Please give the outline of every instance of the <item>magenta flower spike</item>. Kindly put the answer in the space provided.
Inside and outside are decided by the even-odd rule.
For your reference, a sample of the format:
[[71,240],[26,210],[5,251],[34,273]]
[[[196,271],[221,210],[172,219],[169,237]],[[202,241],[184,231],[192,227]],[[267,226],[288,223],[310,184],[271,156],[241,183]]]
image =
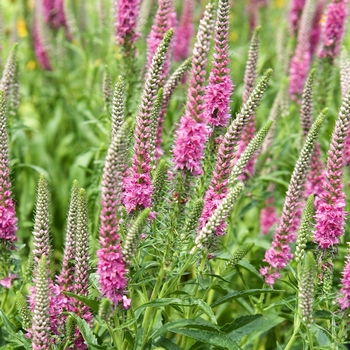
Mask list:
[[321,49],[318,55],[323,58],[329,57],[333,61],[335,57],[337,57],[339,53],[341,42],[345,27],[348,11],[347,4],[347,0],[332,0],[327,9],[327,14],[326,21],[323,32],[322,43]]
[[324,10],[326,4],[326,0],[318,0],[315,14],[313,20],[311,33],[310,38],[310,52],[312,57],[315,52],[316,50],[320,40],[321,32],[321,20]]
[[39,64],[45,70],[52,70],[47,51],[44,34],[44,26],[42,9],[37,2],[34,9],[34,21],[32,30],[33,30],[34,51]]
[[208,3],[203,17],[200,22],[193,53],[191,73],[185,115],[181,117],[179,126],[176,132],[176,138],[173,152],[175,169],[189,172],[196,176],[202,174],[201,160],[203,156],[204,147],[208,137],[207,122],[205,112],[205,87],[204,87],[208,54],[213,27],[214,22],[213,17],[214,7],[212,3]]
[[291,61],[290,66],[289,73],[290,77],[289,94],[291,99],[295,101],[300,102],[300,95],[302,94],[304,85],[308,75],[311,63],[310,40],[311,32],[312,28],[312,24],[315,12],[314,0],[307,0],[302,14],[298,35],[297,44],[294,55]]
[[[200,220],[200,229],[205,225],[212,214],[220,204],[224,197],[225,198],[228,191],[228,184],[231,171],[233,167],[233,160],[235,159],[236,149],[243,131],[245,127],[254,113],[266,89],[272,70],[267,70],[263,77],[261,78],[256,87],[252,92],[246,104],[244,104],[237,116],[229,126],[218,149],[218,157],[215,166],[214,172],[208,189],[206,192],[204,200],[204,206]],[[225,224],[219,226],[216,230],[216,235],[223,235]]]
[[121,183],[127,154],[127,141],[130,128],[130,120],[123,124],[112,141],[107,153],[102,178],[101,210],[100,217],[101,222],[99,239],[101,247],[97,252],[98,261],[97,266],[97,272],[99,276],[99,284],[102,295],[108,297],[116,307],[123,298],[124,289],[127,283],[125,266],[123,261],[122,250],[120,243],[120,238],[118,232],[117,213],[117,209],[120,204]]
[[[267,206],[261,210],[260,215],[260,223],[261,231],[263,235],[266,235],[273,226],[278,223],[278,216],[275,209],[274,204],[274,196],[270,197],[266,200],[266,204]],[[275,187],[270,185],[269,188],[269,192],[273,192],[274,188]]]
[[191,64],[191,58],[187,58],[177,69],[169,78],[164,85],[163,101],[159,115],[157,130],[156,149],[156,157],[159,158],[163,153],[161,146],[162,142],[162,138],[163,126],[164,120],[170,99],[175,89],[190,68]]
[[215,44],[212,66],[213,66],[209,79],[209,83],[205,97],[206,101],[206,107],[205,105],[207,123],[214,127],[226,127],[229,120],[229,110],[230,98],[233,91],[233,85],[230,75],[228,49],[229,19],[230,0],[220,0],[218,6],[218,11],[215,29],[215,36],[214,40]]
[[350,307],[350,250],[348,250],[348,255],[346,259],[346,264],[342,273],[343,278],[341,280],[342,288],[341,286],[340,293],[340,297],[338,298],[338,302],[340,305],[342,310]]
[[320,145],[317,141],[314,153],[312,154],[310,166],[310,171],[308,175],[307,182],[305,188],[305,198],[309,197],[312,194],[314,194],[315,198],[314,204],[316,209],[318,207],[320,195],[323,191],[323,184],[325,173],[324,165],[321,159],[321,152]]
[[344,210],[346,205],[342,179],[343,169],[345,162],[345,156],[344,149],[347,135],[350,129],[350,91],[348,91],[342,103],[332,136],[327,162],[325,178],[323,182],[323,191],[320,196],[318,206],[316,212],[316,228],[314,237],[320,248],[324,250],[329,249],[338,244],[340,236],[343,234],[346,214]]
[[153,190],[151,179],[151,142],[152,114],[160,82],[163,66],[171,39],[173,32],[171,28],[165,35],[154,56],[147,77],[140,104],[139,113],[136,119],[134,153],[132,159],[132,164],[128,171],[123,183],[124,191],[123,203],[128,213],[137,209],[143,209],[151,206],[151,198]]
[[176,42],[175,42],[173,55],[175,61],[180,61],[185,59],[189,56],[190,48],[190,43],[193,36],[193,24],[194,0],[183,0],[183,7],[182,12],[179,23],[176,33]]
[[[173,0],[158,0],[158,9],[152,26],[151,31],[147,39],[147,45],[148,43],[147,52],[147,70],[150,68],[153,58],[159,45],[167,31],[172,28],[174,29],[174,23],[176,26],[176,14],[174,8]],[[171,44],[167,53],[167,57],[164,64],[162,75],[162,80],[164,80],[168,74],[170,69]]]
[[137,21],[139,9],[140,0],[117,0],[115,4],[117,9],[116,20],[116,42],[122,45],[124,45],[128,43],[131,44],[135,42],[139,35],[136,31]]
[[289,28],[290,34],[294,37],[296,37],[298,32],[302,13],[305,5],[306,0],[292,0],[291,3],[289,15]]
[[55,15],[55,4],[56,0],[40,0],[38,1],[42,1],[42,5],[43,17],[46,23],[50,23],[50,22]]
[[295,241],[297,228],[293,225],[303,191],[303,187],[305,183],[311,156],[314,150],[315,143],[322,123],[325,115],[325,111],[323,111],[314,123],[307,137],[293,172],[288,188],[283,208],[278,227],[273,238],[272,247],[266,251],[264,261],[270,265],[260,269],[260,274],[264,276],[266,284],[273,285],[276,279],[280,278],[280,270],[284,268],[293,257],[290,247],[290,244]]
[[8,136],[6,124],[7,124],[6,111],[6,102],[3,91],[0,91],[0,238],[2,242],[7,249],[14,249],[14,242],[18,240],[16,235],[17,227],[17,219],[15,215],[15,205],[12,196],[10,176],[10,165],[8,145]]

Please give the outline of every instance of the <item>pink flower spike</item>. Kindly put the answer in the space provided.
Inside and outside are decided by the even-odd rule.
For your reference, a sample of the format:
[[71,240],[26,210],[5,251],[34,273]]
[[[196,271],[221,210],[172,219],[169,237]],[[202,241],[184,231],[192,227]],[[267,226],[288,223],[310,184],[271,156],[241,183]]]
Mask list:
[[260,215],[260,221],[261,231],[263,235],[266,235],[269,231],[278,221],[278,217],[274,206],[269,206],[267,207],[262,209]]
[[102,178],[101,210],[100,217],[101,222],[99,239],[101,247],[97,252],[98,261],[97,264],[97,272],[99,276],[99,283],[101,293],[112,301],[115,306],[121,301],[127,281],[125,275],[126,273],[120,243],[120,238],[118,233],[117,210],[120,205],[122,175],[124,170],[127,153],[127,141],[130,130],[130,120],[127,120],[121,127],[112,141],[107,153]]
[[328,155],[325,178],[323,182],[324,191],[320,195],[318,206],[316,212],[316,221],[315,240],[321,249],[329,249],[339,243],[339,237],[343,234],[346,214],[344,210],[345,206],[345,194],[343,188],[344,187],[342,179],[343,171],[343,167],[345,163],[345,154],[344,150],[347,135],[350,129],[350,89],[343,100],[334,129]]
[[338,301],[340,305],[342,310],[350,307],[350,250],[348,250],[348,255],[346,259],[346,264],[342,273],[343,277],[341,280],[342,286],[340,290],[340,295],[342,296],[338,298]]
[[215,29],[215,48],[213,62],[213,68],[210,74],[209,81],[205,97],[206,101],[206,118],[209,125],[224,127],[227,125],[229,118],[229,109],[230,99],[233,89],[233,85],[230,76],[228,49],[229,19],[229,10],[230,4],[228,0],[220,0],[218,7],[218,14]]
[[213,25],[213,18],[214,6],[209,2],[203,17],[200,23],[196,41],[193,53],[192,67],[185,115],[180,118],[180,125],[176,133],[176,138],[173,153],[174,157],[175,169],[191,172],[195,176],[202,173],[201,164],[201,160],[203,156],[204,148],[208,135],[208,130],[206,124],[207,120],[204,112],[205,106],[205,102],[204,98],[205,92],[205,86],[204,88],[207,59]]
[[296,235],[296,218],[299,211],[299,206],[303,191],[303,186],[305,184],[311,156],[313,152],[317,137],[325,115],[323,110],[312,126],[308,134],[295,167],[290,181],[278,226],[274,235],[271,248],[266,251],[264,261],[269,264],[268,268],[264,267],[261,273],[265,278],[266,283],[273,284],[280,272],[287,264],[291,260],[293,256],[290,249],[290,244],[295,241]]
[[175,61],[180,61],[185,59],[189,56],[190,46],[190,42],[193,36],[193,20],[194,0],[183,0],[183,7],[181,16],[179,24],[177,30],[176,41],[174,47],[174,53],[173,53]]
[[135,42],[139,35],[136,32],[137,21],[139,9],[140,0],[117,0],[115,5],[117,9],[116,22],[116,42],[122,45],[129,43],[131,44]]
[[134,210],[150,207],[153,190],[150,173],[151,171],[151,162],[152,146],[151,142],[152,122],[152,113],[154,110],[154,105],[157,95],[167,51],[169,47],[173,32],[171,28],[165,35],[162,41],[158,47],[156,53],[153,58],[151,66],[148,72],[142,96],[138,114],[136,118],[134,153],[132,159],[132,164],[123,183],[124,192],[123,203],[129,213]]
[[299,27],[302,11],[303,11],[306,0],[292,0],[289,15],[289,30],[292,36],[296,38],[297,34]]
[[14,242],[18,240],[16,235],[17,227],[17,220],[15,216],[15,205],[12,197],[10,175],[10,165],[8,145],[8,135],[6,125],[7,121],[6,114],[6,102],[3,91],[0,91],[0,239],[10,250],[14,249]]
[[[152,61],[157,49],[165,34],[171,28],[175,29],[176,21],[176,14],[174,8],[173,0],[158,0],[158,9],[152,26],[151,31],[147,39],[148,48],[147,53],[147,71],[151,65]],[[168,49],[166,61],[165,59],[162,75],[162,79],[164,80],[168,74],[170,69],[170,64],[171,48]]]
[[202,170],[200,162],[203,156],[204,145],[207,139],[208,134],[208,130],[205,124],[197,122],[189,116],[186,115],[181,118],[179,127],[176,133],[177,142],[174,151],[174,159],[176,163],[176,169],[187,170],[196,176],[202,174]]
[[40,11],[40,6],[36,2],[34,10],[34,21],[32,31],[33,29],[33,35],[34,49],[37,60],[41,67],[45,70],[51,70],[52,68],[49,59],[45,39],[45,25],[43,19],[43,15]]
[[344,31],[348,12],[347,5],[347,0],[332,0],[327,9],[327,14],[326,21],[323,33],[322,43],[323,43],[320,51],[319,56],[323,58],[328,57],[332,59],[338,56],[342,38]]
[[310,38],[312,26],[312,22],[314,17],[315,11],[315,7],[312,0],[307,0],[302,15],[301,19],[300,28],[298,34],[297,44],[294,55],[291,61],[289,75],[290,73],[290,78],[289,93],[292,100],[299,102],[301,95],[303,91],[304,84],[308,75],[311,63],[310,42]]
[[317,3],[316,11],[313,20],[311,33],[310,38],[310,50],[311,56],[314,54],[319,43],[321,34],[321,20],[325,5],[326,5],[326,0],[319,0]]

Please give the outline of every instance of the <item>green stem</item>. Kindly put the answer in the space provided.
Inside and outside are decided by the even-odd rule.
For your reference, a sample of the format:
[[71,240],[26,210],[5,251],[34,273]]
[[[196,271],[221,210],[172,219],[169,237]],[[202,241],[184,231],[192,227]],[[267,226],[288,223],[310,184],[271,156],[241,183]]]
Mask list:
[[313,344],[313,337],[309,327],[305,327],[307,328],[307,335],[309,343],[309,349],[312,350],[314,349]]
[[294,333],[293,334],[286,346],[284,350],[288,350],[291,349],[292,346],[297,337],[297,335],[298,334]]
[[[144,334],[141,349],[145,349],[144,348],[148,340],[150,333],[152,330],[153,323],[154,317],[152,321],[150,320],[152,311],[152,308],[148,307],[149,308],[146,308],[145,314],[142,325],[142,329],[144,330]],[[164,263],[163,263],[160,270],[157,280],[156,279],[156,284],[153,290],[150,300],[151,301],[155,300],[158,294],[159,290],[160,287],[163,280],[165,268],[164,270]]]
[[5,311],[4,308],[6,304],[9,292],[9,289],[6,288],[4,293],[3,296],[4,294],[1,304],[1,309]]

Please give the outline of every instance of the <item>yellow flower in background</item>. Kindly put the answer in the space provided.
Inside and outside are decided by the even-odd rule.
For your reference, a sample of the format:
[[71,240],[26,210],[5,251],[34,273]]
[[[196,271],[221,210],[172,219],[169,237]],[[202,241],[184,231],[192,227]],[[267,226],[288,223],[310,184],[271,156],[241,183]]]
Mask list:
[[283,8],[285,6],[286,2],[285,0],[275,0],[274,3],[274,7],[279,8]]
[[94,63],[95,66],[97,66],[101,65],[102,61],[102,59],[98,58],[100,59],[97,59]]
[[26,22],[22,19],[19,19],[17,22],[17,32],[19,37],[25,37],[29,34],[28,33],[26,26]]
[[33,60],[29,60],[26,65],[26,67],[28,70],[32,70],[36,69],[37,65],[37,63]]
[[229,38],[230,42],[234,42],[236,41],[238,37],[238,33],[236,31],[232,31],[230,34]]
[[115,48],[115,59],[118,61],[122,59],[122,54],[119,46],[116,45]]

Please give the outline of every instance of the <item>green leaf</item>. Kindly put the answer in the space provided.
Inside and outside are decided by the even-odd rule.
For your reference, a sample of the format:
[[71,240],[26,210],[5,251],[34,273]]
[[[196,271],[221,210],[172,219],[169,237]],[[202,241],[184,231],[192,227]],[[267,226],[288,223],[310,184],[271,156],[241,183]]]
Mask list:
[[314,318],[327,319],[331,319],[332,317],[332,313],[328,312],[330,311],[324,310],[318,310],[314,312],[313,316]]
[[210,331],[202,330],[200,331],[192,329],[182,328],[176,328],[171,330],[171,332],[189,337],[193,339],[198,340],[206,344],[210,344],[222,349],[235,350],[240,347],[231,340],[227,335],[219,331]]
[[247,315],[241,316],[237,318],[232,322],[224,325],[219,329],[225,333],[229,333],[244,326],[245,326],[259,318],[263,316],[261,314],[257,314],[255,315]]
[[150,337],[155,339],[161,335],[173,329],[183,328],[188,327],[194,328],[202,330],[206,330],[219,331],[218,327],[202,319],[193,320],[191,319],[179,319],[181,320],[177,320],[170,322],[167,323],[157,330],[156,329],[155,333]]
[[156,346],[160,346],[167,350],[181,350],[181,348],[168,339],[163,337],[162,337],[155,343],[153,344]]
[[278,293],[283,292],[283,290],[263,289],[252,289],[250,290],[238,292],[233,292],[220,299],[216,301],[209,306],[212,308],[222,304],[235,299],[249,296],[254,295],[258,295],[262,293],[271,293],[275,294]]
[[262,276],[261,275],[252,264],[248,261],[244,259],[237,264],[238,266],[243,268],[250,272],[257,277],[262,280],[263,280]]
[[326,331],[322,328],[314,324],[311,325],[311,330],[315,337],[319,345],[323,347],[331,347],[332,345],[332,343]]
[[107,346],[102,346],[98,345],[97,339],[90,326],[87,322],[75,314],[71,312],[68,314],[70,314],[77,324],[86,343],[88,343],[89,347],[89,348],[101,350],[107,350]]
[[[270,313],[272,314],[267,314],[257,318],[251,322],[229,333],[228,334],[231,339],[238,342],[244,337],[248,336],[249,338],[247,340],[252,345],[257,337],[261,334],[268,331],[268,330],[285,321],[284,319],[280,317],[275,313]],[[252,347],[246,346],[247,350]]]
[[69,292],[64,292],[64,294],[72,297],[79,301],[83,302],[83,303],[89,307],[94,311],[97,313],[98,313],[100,304],[100,301],[99,301],[85,297],[86,296],[77,295],[73,293]]
[[214,314],[212,311],[210,306],[206,304],[203,300],[194,298],[190,298],[182,300],[177,298],[162,298],[144,304],[138,307],[137,310],[140,309],[148,307],[152,307],[175,306],[186,306],[191,307],[198,306],[209,318],[210,316],[211,321],[216,324],[217,322]]
[[1,318],[6,329],[10,334],[16,334],[18,330],[12,322],[10,322],[10,321],[5,313],[1,308],[0,310],[0,318]]

